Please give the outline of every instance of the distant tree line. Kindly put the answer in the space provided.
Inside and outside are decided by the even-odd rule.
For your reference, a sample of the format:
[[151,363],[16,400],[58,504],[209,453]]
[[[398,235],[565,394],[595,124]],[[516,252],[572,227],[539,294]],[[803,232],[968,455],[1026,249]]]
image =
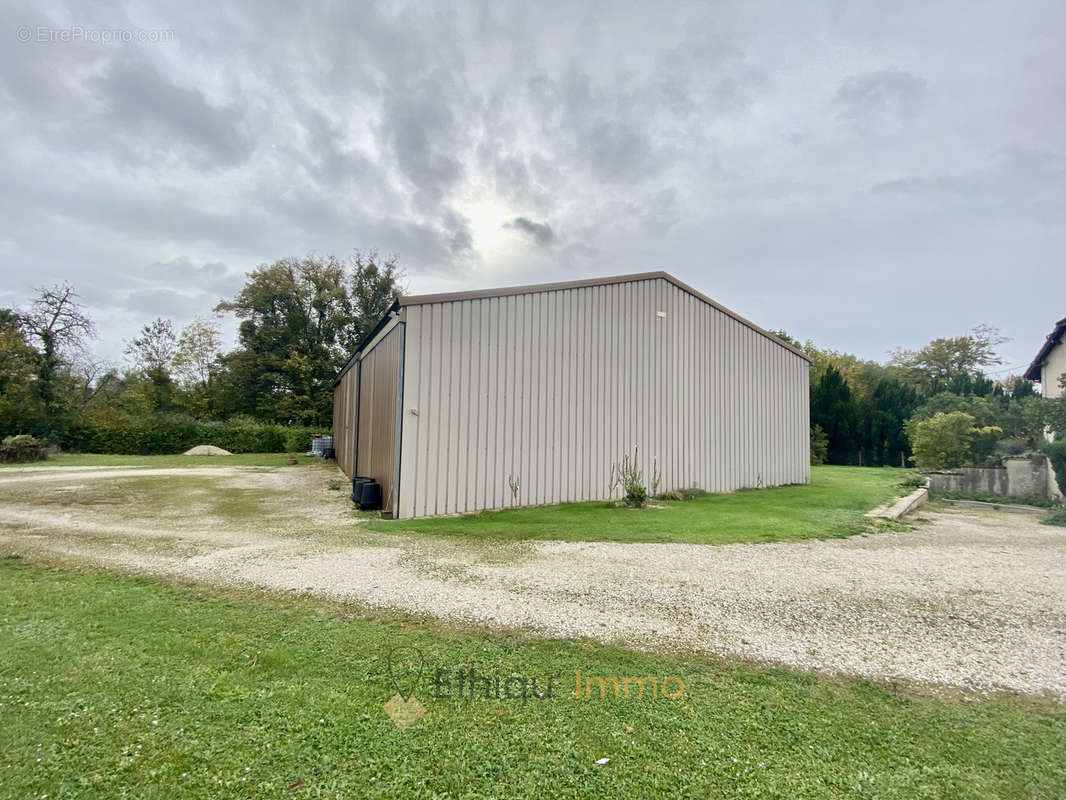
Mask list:
[[781,330],[777,334],[808,354],[812,360],[810,371],[810,407],[812,458],[815,463],[881,466],[899,466],[912,463],[912,444],[907,423],[929,419],[940,413],[963,412],[973,417],[973,429],[993,428],[997,431],[978,439],[985,442],[994,434],[997,452],[1022,452],[1043,447],[1045,428],[1057,426],[1062,404],[1046,401],[1037,394],[1032,383],[1014,375],[997,382],[984,371],[1003,362],[995,351],[1005,340],[992,326],[980,325],[962,336],[936,339],[919,350],[895,350],[887,364],[861,359],[855,355],[819,348],[812,342],[800,343]]
[[[198,317],[177,332],[171,320],[159,318],[144,326],[126,346],[124,366],[111,365],[94,357],[90,348],[97,331],[72,285],[42,287],[23,309],[0,309],[0,430],[5,435],[30,434],[66,448],[77,449],[88,442],[108,441],[127,430],[133,439],[140,430],[146,441],[156,442],[147,432],[165,429],[172,432],[160,446],[196,435],[191,421],[232,422],[247,432],[252,424],[327,429],[331,425],[332,382],[359,342],[401,292],[401,276],[396,259],[358,252],[346,260],[331,256],[281,260],[252,270],[240,292],[214,307],[215,316]],[[218,315],[232,312],[240,321],[236,348],[224,350]],[[251,441],[280,441],[285,437],[276,435]],[[230,441],[245,435],[226,429]]]

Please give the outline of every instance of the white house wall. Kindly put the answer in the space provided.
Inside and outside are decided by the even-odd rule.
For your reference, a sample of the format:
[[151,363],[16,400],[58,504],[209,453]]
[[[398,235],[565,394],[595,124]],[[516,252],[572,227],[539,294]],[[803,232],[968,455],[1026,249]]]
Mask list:
[[1049,352],[1041,373],[1041,382],[1042,392],[1045,397],[1054,398],[1062,396],[1062,389],[1059,384],[1060,377],[1066,374],[1066,343],[1060,343]]
[[[650,479],[653,455],[659,459],[663,489],[697,487],[716,492],[809,481],[808,362],[767,337],[663,279],[407,306],[401,457],[400,517],[427,516],[502,507],[607,498],[609,468],[638,445],[641,465]],[[520,477],[520,495],[515,501],[508,483],[511,475]]]

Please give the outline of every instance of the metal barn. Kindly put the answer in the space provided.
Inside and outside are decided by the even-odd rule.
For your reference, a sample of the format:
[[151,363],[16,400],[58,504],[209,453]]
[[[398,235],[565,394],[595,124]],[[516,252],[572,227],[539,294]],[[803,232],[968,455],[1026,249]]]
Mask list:
[[600,279],[469,292],[401,297],[342,369],[335,383],[333,436],[337,462],[347,476],[370,476],[381,485],[382,508],[404,518],[608,497],[610,466],[637,447],[646,476],[658,465],[662,490],[695,487],[718,493],[742,488],[809,482],[808,356],[662,271]]

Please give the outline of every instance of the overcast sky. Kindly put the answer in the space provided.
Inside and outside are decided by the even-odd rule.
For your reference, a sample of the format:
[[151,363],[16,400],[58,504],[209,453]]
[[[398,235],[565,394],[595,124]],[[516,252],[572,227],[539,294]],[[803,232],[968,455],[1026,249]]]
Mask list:
[[0,50],[0,260],[0,305],[19,305],[38,284],[69,280],[80,290],[101,330],[97,351],[120,360],[123,341],[156,315],[181,325],[237,290],[250,268],[287,256],[373,248],[398,255],[413,294],[665,269],[756,323],[881,361],[889,351],[990,322],[1014,340],[1002,349],[1016,371],[1023,369],[1066,307],[1066,9],[1053,2],[895,2],[627,4],[491,2],[459,10],[429,4],[297,3],[202,4],[26,3],[4,8],[7,42]]

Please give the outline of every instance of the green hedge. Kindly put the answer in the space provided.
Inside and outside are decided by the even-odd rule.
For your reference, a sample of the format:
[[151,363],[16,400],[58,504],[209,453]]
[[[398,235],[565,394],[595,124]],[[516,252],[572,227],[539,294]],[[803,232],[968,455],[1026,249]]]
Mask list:
[[71,434],[69,448],[78,452],[122,454],[177,454],[197,445],[213,445],[236,453],[305,452],[310,449],[311,437],[320,431],[311,428],[265,424],[243,419],[226,422],[197,420],[183,415],[162,415],[147,417],[133,417],[117,413],[101,413],[78,422]]

